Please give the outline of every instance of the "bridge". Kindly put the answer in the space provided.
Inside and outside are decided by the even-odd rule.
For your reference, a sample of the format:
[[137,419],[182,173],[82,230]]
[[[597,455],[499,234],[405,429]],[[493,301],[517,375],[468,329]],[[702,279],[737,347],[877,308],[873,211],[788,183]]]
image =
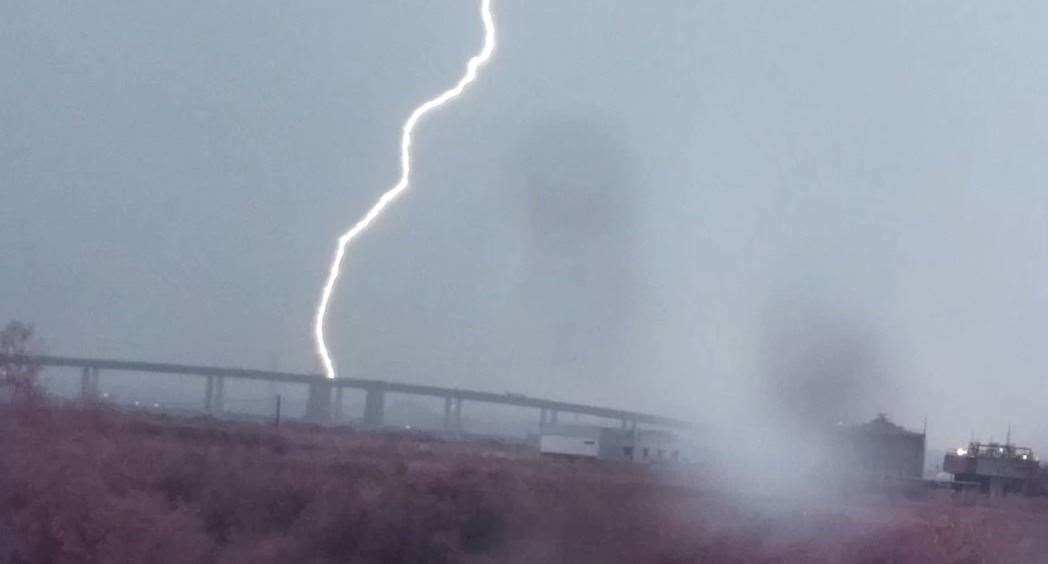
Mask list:
[[693,429],[695,424],[686,421],[638,412],[510,394],[378,380],[347,378],[327,379],[323,375],[249,369],[119,360],[35,355],[0,355],[0,364],[13,364],[46,367],[60,367],[81,369],[80,400],[95,401],[99,398],[99,383],[102,370],[164,375],[178,375],[207,378],[202,407],[207,413],[217,415],[223,412],[225,381],[235,379],[300,384],[308,387],[306,420],[323,424],[343,419],[342,398],[345,388],[365,391],[363,422],[366,427],[379,429],[383,424],[386,393],[393,393],[444,398],[444,431],[462,431],[461,417],[463,401],[533,408],[538,411],[540,425],[556,424],[560,413],[582,414],[617,421],[625,428],[635,428],[639,424],[678,429]]

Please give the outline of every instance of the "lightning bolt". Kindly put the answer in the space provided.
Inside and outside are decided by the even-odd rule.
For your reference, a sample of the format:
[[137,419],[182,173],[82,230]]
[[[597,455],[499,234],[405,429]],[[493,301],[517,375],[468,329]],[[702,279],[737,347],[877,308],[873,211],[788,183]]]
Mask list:
[[336,250],[315,314],[314,334],[317,353],[321,359],[326,377],[332,380],[335,376],[335,368],[325,341],[324,322],[335,284],[339,276],[347,245],[361,233],[409,186],[411,158],[410,152],[413,130],[424,115],[461,95],[465,88],[476,79],[479,68],[491,58],[495,48],[495,28],[491,8],[491,0],[481,0],[480,12],[485,32],[483,47],[478,54],[469,59],[465,73],[455,86],[416,107],[403,125],[400,149],[401,175],[397,183],[382,195],[360,220],[338,238]]

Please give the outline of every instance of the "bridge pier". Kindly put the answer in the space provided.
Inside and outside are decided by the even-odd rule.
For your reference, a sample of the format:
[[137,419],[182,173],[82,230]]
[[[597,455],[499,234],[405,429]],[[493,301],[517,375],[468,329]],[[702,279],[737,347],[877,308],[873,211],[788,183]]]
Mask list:
[[547,408],[543,407],[544,408],[540,408],[540,430],[544,428],[547,424],[548,420],[548,412]]
[[224,378],[221,376],[208,376],[205,395],[205,410],[212,415],[219,415],[224,409]]
[[450,396],[445,396],[444,400],[444,411],[443,428],[446,434],[451,430],[451,422],[452,408],[453,398]]
[[328,381],[309,383],[309,389],[305,419],[310,422],[322,424],[331,422],[332,384]]
[[377,429],[383,425],[384,411],[385,389],[385,385],[377,385],[366,388],[364,416],[363,423],[366,428]]
[[97,401],[99,397],[99,369],[86,366],[82,368],[80,396],[80,401],[89,403]]
[[461,397],[456,397],[453,406],[453,424],[455,433],[460,434],[463,432],[462,417],[461,417],[463,401]]
[[335,399],[333,419],[334,423],[340,423],[343,419],[344,415],[343,410],[344,410],[343,403],[344,387],[340,386],[335,389]]
[[550,424],[555,425],[559,424],[558,423],[559,414],[559,410],[553,409],[550,412]]
[[462,399],[454,396],[446,396],[444,410],[444,431],[448,434],[457,434],[462,431],[461,414]]

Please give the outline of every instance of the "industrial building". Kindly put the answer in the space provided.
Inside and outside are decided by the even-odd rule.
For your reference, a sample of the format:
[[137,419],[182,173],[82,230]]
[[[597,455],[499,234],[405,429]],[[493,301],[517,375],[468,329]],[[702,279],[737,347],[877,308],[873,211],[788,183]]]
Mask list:
[[642,462],[651,463],[680,461],[682,457],[682,446],[680,438],[674,434],[666,431],[650,429],[634,429],[603,427],[588,425],[544,425],[541,430],[538,441],[540,454],[547,456]]
[[1023,492],[1029,494],[1039,494],[1043,488],[1044,474],[1036,457],[1031,449],[1013,445],[1008,442],[1004,444],[996,443],[982,443],[973,441],[965,448],[959,448],[944,455],[943,471],[953,474],[957,486],[966,484],[975,485],[992,495]]
[[923,476],[926,442],[925,432],[910,431],[892,422],[882,413],[869,422],[857,425],[842,426],[838,429],[837,436],[839,459],[843,466],[863,476],[882,479],[921,479]]

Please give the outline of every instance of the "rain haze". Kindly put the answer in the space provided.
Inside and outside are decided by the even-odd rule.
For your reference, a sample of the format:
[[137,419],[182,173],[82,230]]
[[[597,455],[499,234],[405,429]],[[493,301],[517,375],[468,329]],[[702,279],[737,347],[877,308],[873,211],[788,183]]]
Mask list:
[[[928,420],[928,446],[941,449],[1011,431],[1017,441],[1048,452],[1043,371],[1048,362],[1048,205],[1043,158],[1048,150],[1048,37],[1043,33],[1048,7],[1039,3],[507,2],[495,4],[500,44],[493,60],[462,98],[424,119],[416,133],[412,187],[350,248],[326,326],[340,375],[516,393],[658,413],[700,422],[735,420],[772,407],[814,422],[863,421],[882,411],[912,429]],[[67,3],[39,0],[0,7],[0,186],[0,318],[32,322],[47,353],[318,372],[310,323],[336,240],[396,179],[400,126],[412,108],[452,84],[483,39],[474,2]]]

